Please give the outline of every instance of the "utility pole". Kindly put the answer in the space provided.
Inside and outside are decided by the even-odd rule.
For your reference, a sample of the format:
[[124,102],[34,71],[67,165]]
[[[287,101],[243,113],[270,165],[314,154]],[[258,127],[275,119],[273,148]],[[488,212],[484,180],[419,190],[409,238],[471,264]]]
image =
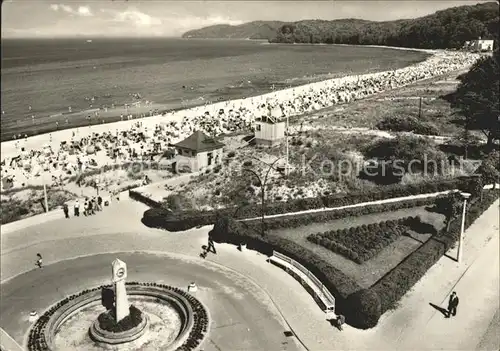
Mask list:
[[289,171],[289,130],[289,117],[287,113],[286,122],[286,159],[285,172],[285,176],[288,177]]
[[420,97],[419,100],[419,112],[418,114],[420,120],[422,113],[422,97]]
[[457,262],[460,263],[462,259],[463,253],[463,243],[464,239],[465,223],[466,211],[467,199],[472,195],[469,193],[461,193],[462,196],[464,200],[463,207],[461,223],[461,229],[460,233],[458,250],[457,257]]
[[43,186],[44,194],[44,198],[45,212],[48,212],[49,211],[48,204],[48,199],[47,194],[46,183],[44,182]]

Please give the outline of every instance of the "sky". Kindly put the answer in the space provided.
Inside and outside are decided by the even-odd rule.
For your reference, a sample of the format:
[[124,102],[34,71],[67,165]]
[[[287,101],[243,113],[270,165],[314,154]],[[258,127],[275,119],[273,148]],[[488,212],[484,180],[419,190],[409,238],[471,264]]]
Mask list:
[[476,0],[462,1],[442,1],[438,0],[416,1],[395,0],[391,1],[289,1],[246,1],[242,0],[218,1],[116,0],[4,0],[2,4],[1,19],[1,38],[36,38],[71,37],[82,36],[90,38],[97,37],[172,37],[179,36],[189,30],[217,24],[230,24],[235,25],[255,20],[269,20],[292,21],[308,19],[319,19],[330,20],[342,18],[357,18],[378,21],[420,17],[450,7],[475,4],[483,1]]

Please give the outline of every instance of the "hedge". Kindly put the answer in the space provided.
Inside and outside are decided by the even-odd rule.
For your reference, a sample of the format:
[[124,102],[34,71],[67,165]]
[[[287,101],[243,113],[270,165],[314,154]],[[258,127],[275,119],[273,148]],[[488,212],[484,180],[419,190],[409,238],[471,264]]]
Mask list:
[[346,307],[346,321],[352,326],[361,329],[367,329],[375,327],[382,314],[381,307],[381,302],[378,294],[368,289],[362,289],[350,295],[347,300]]
[[138,192],[133,190],[129,190],[129,197],[134,200],[137,201],[141,202],[152,208],[160,208],[162,204]]
[[[444,229],[437,235],[433,237],[408,256],[397,266],[390,271],[374,284],[370,289],[379,295],[381,303],[381,308],[382,314],[388,310],[395,307],[397,303],[425,274],[454,244],[459,238],[461,227],[461,219],[460,216],[451,223],[449,233]],[[467,228],[486,210],[499,198],[500,192],[496,190],[484,191],[482,201],[479,199],[472,203],[467,211],[465,225]]]
[[329,290],[336,297],[337,301],[343,301],[351,294],[361,289],[357,282],[338,269],[334,267],[310,250],[288,239],[272,235],[268,235],[262,236],[260,230],[255,226],[246,224],[227,217],[218,218],[213,230],[210,232],[210,236],[214,241],[235,244],[246,244],[248,248],[256,250],[264,254],[269,255],[275,250],[295,260],[300,263],[315,275]]
[[[214,241],[236,244],[246,243],[248,247],[269,255],[275,250],[286,255],[302,264],[316,276],[335,296],[338,304],[337,310],[345,315],[350,325],[360,328],[371,328],[376,325],[380,316],[395,305],[400,299],[456,241],[460,232],[460,217],[453,221],[450,227],[450,232],[443,231],[426,242],[366,291],[361,289],[358,283],[308,249],[287,239],[272,235],[262,236],[256,225],[238,221],[225,217],[220,217],[209,234]],[[499,198],[500,192],[496,190],[486,191],[481,202],[480,198],[471,204],[466,216],[466,227],[468,227],[487,209]]]
[[[354,217],[377,213],[390,212],[402,209],[431,205],[435,203],[439,197],[429,197],[431,198],[418,199],[401,201],[382,204],[376,204],[336,210],[300,214],[285,216],[274,218],[268,218],[265,220],[267,229],[295,228],[307,225],[313,222],[320,223],[348,217]],[[253,223],[261,220],[249,221],[247,223]]]
[[[426,182],[417,184],[405,185],[398,184],[381,187],[365,192],[337,195],[322,196],[314,198],[297,199],[286,202],[274,202],[265,205],[265,215],[272,215],[303,211],[311,209],[330,208],[340,207],[393,198],[432,193],[456,189],[466,189],[469,179],[460,178],[460,179],[443,180],[435,182]],[[239,219],[260,217],[262,213],[261,204],[252,204],[243,207],[209,211],[186,211],[174,213],[165,209],[144,212],[143,223],[148,226],[165,229],[169,231],[183,231],[194,227],[214,224],[218,217],[230,217]],[[324,212],[324,216],[333,219],[344,217],[349,215],[357,215],[387,211],[402,208],[395,204],[392,208],[388,205],[381,205],[380,210],[370,209],[350,209],[342,215],[333,213],[338,211],[332,211],[330,215]],[[283,220],[289,221],[289,217]],[[271,229],[273,224],[270,221]]]
[[309,235],[307,240],[316,244],[320,245],[353,261],[360,264],[372,258],[406,232],[407,232],[410,226],[421,222],[419,217],[407,217],[402,219],[384,221],[377,223],[344,229],[335,230]]

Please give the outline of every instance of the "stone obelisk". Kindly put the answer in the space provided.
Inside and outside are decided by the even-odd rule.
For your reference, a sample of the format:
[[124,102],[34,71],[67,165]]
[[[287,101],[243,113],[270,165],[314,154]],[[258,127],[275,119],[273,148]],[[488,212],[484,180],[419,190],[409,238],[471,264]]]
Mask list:
[[125,263],[119,259],[115,259],[112,263],[112,279],[114,284],[115,290],[115,308],[116,322],[120,321],[125,317],[129,315],[129,307],[126,289],[125,286],[125,280],[127,276],[127,267]]

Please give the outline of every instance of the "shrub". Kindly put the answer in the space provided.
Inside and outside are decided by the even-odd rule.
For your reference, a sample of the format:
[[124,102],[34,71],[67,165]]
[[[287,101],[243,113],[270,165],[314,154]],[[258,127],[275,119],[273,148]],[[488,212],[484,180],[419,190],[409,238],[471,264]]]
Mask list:
[[379,296],[375,292],[368,289],[362,289],[350,295],[347,299],[345,315],[346,316],[346,320],[351,326],[362,329],[368,329],[376,326],[381,316],[381,304]]
[[[445,154],[437,149],[435,143],[424,138],[418,137],[399,136],[393,139],[384,139],[376,141],[365,150],[365,156],[372,159],[388,161],[399,160],[399,166],[404,168],[405,171],[413,171],[411,172],[424,171],[433,172],[437,174],[441,174],[443,165],[447,164],[447,159]],[[418,159],[419,163],[411,162]],[[412,169],[408,169],[411,165]]]
[[399,132],[413,132],[417,134],[428,135],[436,135],[436,136],[440,134],[439,129],[433,124],[428,122],[424,122],[414,117],[408,116],[404,117],[395,116],[391,117],[387,117],[376,125],[376,129]]

